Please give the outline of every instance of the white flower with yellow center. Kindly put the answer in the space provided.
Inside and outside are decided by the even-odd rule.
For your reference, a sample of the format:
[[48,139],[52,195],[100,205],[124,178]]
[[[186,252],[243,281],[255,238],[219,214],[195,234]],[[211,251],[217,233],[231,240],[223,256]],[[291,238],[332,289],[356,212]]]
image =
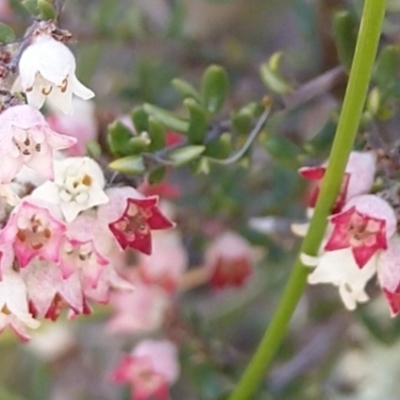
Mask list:
[[87,157],[72,157],[59,161],[55,161],[55,176],[54,181],[47,181],[36,189],[31,195],[35,198],[40,198],[55,203],[59,205],[66,221],[70,222],[74,220],[80,212],[108,202],[108,196],[104,193],[105,179],[103,173],[99,165],[93,160]]

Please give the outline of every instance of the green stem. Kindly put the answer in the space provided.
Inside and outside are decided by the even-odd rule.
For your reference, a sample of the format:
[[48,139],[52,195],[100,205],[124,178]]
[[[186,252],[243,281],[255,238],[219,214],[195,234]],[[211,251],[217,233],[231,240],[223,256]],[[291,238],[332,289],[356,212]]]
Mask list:
[[[368,87],[372,72],[385,12],[386,0],[365,0],[362,18],[348,84],[328,166],[308,232],[301,246],[300,253],[317,255],[327,224],[327,218],[338,194],[349,155],[352,149],[366,98]],[[234,391],[228,400],[252,400],[265,374],[269,364],[280,345],[290,320],[304,289],[308,272],[299,259],[298,259],[291,273],[280,302],[270,324],[263,337],[251,361]]]

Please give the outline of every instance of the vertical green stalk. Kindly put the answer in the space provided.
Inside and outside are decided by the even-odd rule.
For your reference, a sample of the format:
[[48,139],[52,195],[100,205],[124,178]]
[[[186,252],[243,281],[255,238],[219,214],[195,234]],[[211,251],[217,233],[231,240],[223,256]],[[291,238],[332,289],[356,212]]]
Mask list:
[[[338,194],[348,158],[352,148],[365,102],[381,32],[386,6],[386,0],[365,0],[362,18],[348,84],[336,133],[329,160],[329,164],[323,181],[320,193],[310,225],[308,232],[301,246],[300,252],[316,256],[327,225],[327,218]],[[269,364],[280,345],[290,320],[304,289],[308,272],[299,259],[298,259],[291,273],[280,302],[270,324],[263,337],[254,355],[237,386],[228,400],[252,400],[263,378]]]

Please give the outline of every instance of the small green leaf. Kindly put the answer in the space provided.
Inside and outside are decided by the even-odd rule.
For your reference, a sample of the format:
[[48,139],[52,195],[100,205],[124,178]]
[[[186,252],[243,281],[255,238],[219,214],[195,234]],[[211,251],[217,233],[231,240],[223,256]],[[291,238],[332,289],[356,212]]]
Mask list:
[[295,144],[291,141],[282,136],[274,135],[268,135],[264,145],[269,154],[280,164],[289,167],[298,168],[300,165],[300,161],[299,157],[302,153],[302,150]]
[[212,65],[206,69],[202,77],[201,88],[201,93],[202,101],[205,107],[209,113],[213,114],[219,111],[223,105],[228,94],[229,88],[229,83],[227,74],[225,70],[221,67],[216,65]]
[[165,139],[165,131],[164,127],[159,121],[152,117],[148,118],[149,125],[148,132],[150,140],[150,144],[148,150],[151,152],[159,150],[165,147],[166,140]]
[[346,69],[346,70],[350,70],[355,48],[357,37],[357,33],[358,29],[356,21],[352,14],[347,11],[340,11],[335,14],[333,21],[333,33],[338,55],[340,62]]
[[149,139],[142,136],[137,136],[135,137],[131,137],[128,142],[127,148],[126,150],[129,155],[133,155],[143,153],[141,152],[147,151],[149,143]]
[[188,129],[189,123],[183,120],[172,113],[153,105],[149,104],[143,104],[143,108],[145,112],[156,119],[162,123],[166,126],[176,131],[186,133]]
[[57,15],[52,0],[37,0],[38,10],[39,8],[40,16],[45,20],[53,20],[55,19]]
[[136,131],[138,134],[145,131],[148,131],[148,114],[144,111],[142,107],[137,107],[132,111],[131,116],[132,121]]
[[208,129],[207,111],[201,106],[193,99],[188,98],[184,101],[184,105],[186,106],[188,110],[190,115],[189,120],[189,127],[187,133],[190,143],[197,144],[202,144],[206,136]]
[[133,137],[133,132],[120,121],[115,121],[108,126],[108,142],[110,149],[115,155],[120,156],[129,155],[129,142]]
[[136,175],[145,173],[145,167],[143,162],[143,158],[140,156],[129,156],[122,158],[118,159],[109,164],[109,167],[113,170],[129,174],[134,174]]
[[210,173],[210,162],[209,158],[205,157],[201,157],[197,166],[196,170],[199,175],[201,173],[207,175]]
[[232,150],[231,135],[228,133],[223,133],[221,137],[212,141],[207,144],[204,154],[206,156],[217,159],[222,159],[226,158],[231,154]]
[[389,91],[394,88],[398,80],[400,64],[400,46],[389,45],[384,48],[381,52],[376,63],[373,76],[374,80],[382,91]]
[[366,108],[372,115],[376,116],[378,113],[381,107],[381,96],[380,91],[378,87],[373,87],[375,88],[372,88],[368,95],[366,103]]
[[152,185],[158,184],[158,183],[162,182],[165,176],[166,172],[166,168],[164,167],[159,167],[150,172],[147,179],[149,184]]
[[260,65],[260,76],[265,86],[273,92],[279,95],[284,95],[289,93],[293,90],[290,85],[281,75],[278,71],[272,69],[269,62],[267,62]]
[[90,141],[86,143],[86,153],[92,158],[97,159],[101,156],[102,152],[101,146],[97,140],[90,140]]
[[21,3],[30,14],[35,15],[38,13],[37,0],[23,0],[22,3]]
[[178,78],[176,78],[172,80],[172,84],[176,90],[180,93],[183,98],[192,98],[196,100],[200,101],[200,96],[199,92],[195,89],[193,85],[192,85],[186,81]]
[[4,23],[1,23],[0,21],[0,42],[3,43],[7,43],[11,42],[15,40],[15,34],[11,27],[10,27]]
[[176,166],[180,166],[188,163],[194,160],[195,160],[205,151],[206,147],[201,145],[191,145],[175,150],[170,153],[169,157],[175,162]]
[[252,123],[253,117],[251,113],[247,110],[240,110],[240,111],[234,114],[232,118],[232,124],[238,134],[247,134],[251,131],[252,127]]

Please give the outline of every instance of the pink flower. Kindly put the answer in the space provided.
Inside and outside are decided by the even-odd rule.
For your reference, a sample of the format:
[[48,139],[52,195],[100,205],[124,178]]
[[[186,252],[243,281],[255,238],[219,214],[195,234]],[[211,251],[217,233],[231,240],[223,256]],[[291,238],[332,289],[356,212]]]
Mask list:
[[167,217],[162,214],[158,207],[158,197],[146,197],[133,188],[127,187],[117,188],[111,189],[106,193],[109,197],[109,203],[100,206],[98,212],[99,220],[109,228],[109,229],[123,250],[129,247],[138,250],[145,254],[151,254],[152,250],[151,234],[151,230],[159,230],[173,227],[174,225]]
[[132,385],[134,392],[132,400],[147,400],[151,399],[168,400],[168,387],[172,384],[176,382],[180,374],[180,370],[177,358],[177,351],[176,347],[173,343],[166,340],[162,341],[146,340],[139,343],[131,354],[124,357],[112,375],[116,382],[126,382]]
[[118,292],[112,293],[110,301],[111,305],[115,308],[116,314],[110,321],[108,325],[111,332],[118,333],[133,333],[151,331],[159,329],[164,321],[165,314],[170,304],[170,298],[166,292],[157,286],[149,285],[145,284],[139,280],[134,281],[134,290],[130,292]]
[[102,304],[106,304],[110,301],[111,289],[115,289],[117,291],[114,293],[127,294],[124,292],[131,292],[135,289],[134,285],[117,274],[113,266],[107,265],[102,271],[97,282],[96,288],[92,286],[88,280],[83,280],[83,287],[85,298],[89,299]]
[[396,217],[393,209],[386,201],[374,195],[362,195],[351,199],[346,204],[343,211],[330,217],[330,222],[332,225],[332,230],[329,235],[326,243],[324,249],[328,251],[350,248],[357,264],[361,269],[379,250],[386,250],[388,245],[388,240],[394,233],[396,229]]
[[57,208],[50,204],[43,201],[35,203],[34,199],[27,197],[14,208],[6,225],[0,232],[0,241],[6,243],[12,243],[19,265],[22,269],[34,258],[56,262],[59,260],[59,253],[62,237],[65,231],[65,224],[61,219]]
[[0,114],[0,183],[8,183],[14,178],[23,165],[25,165],[48,179],[53,179],[53,161],[54,151],[67,148],[73,145],[77,141],[74,138],[59,134],[51,129],[40,112],[34,108],[28,105],[19,105],[8,108]]
[[73,98],[74,111],[74,115],[67,115],[57,112],[50,114],[47,118],[50,127],[57,132],[76,138],[77,142],[71,147],[66,150],[67,154],[71,156],[84,156],[86,153],[86,147],[87,143],[97,138],[98,131],[97,122],[95,116],[95,110],[94,103],[90,101],[84,101],[78,98]]
[[187,254],[182,244],[179,236],[174,231],[163,231],[156,233],[153,237],[153,251],[151,255],[139,254],[138,265],[140,274],[143,281],[148,284],[155,284],[160,286],[169,292],[174,292],[177,288],[186,269],[188,262]]
[[251,249],[250,245],[244,238],[233,232],[226,232],[216,238],[206,253],[206,266],[209,270],[211,283],[215,288],[222,288],[228,286],[242,286],[253,272],[253,266]]
[[[60,251],[60,266],[64,280],[69,277],[74,273],[78,272],[83,282],[88,285],[94,288],[96,287],[103,271],[110,262],[108,258],[100,252],[101,247],[96,246],[96,240],[102,233],[97,224],[95,219],[91,217],[82,215],[77,217],[73,222],[68,225],[67,230],[63,239]],[[101,239],[97,242],[101,243]]]
[[69,307],[77,314],[83,313],[84,303],[82,287],[78,274],[75,274],[66,279],[63,278],[60,268],[55,263],[44,261],[34,260],[24,269],[20,271],[26,285],[31,309],[35,316],[56,320],[61,312],[65,307]]
[[[359,152],[353,151],[350,155],[343,179],[340,191],[333,209],[333,213],[340,211],[346,202],[353,197],[363,194],[368,193],[373,183],[376,169],[376,156],[371,152]],[[320,166],[312,167],[304,167],[299,170],[300,175],[304,178],[309,180],[316,181],[316,186],[312,192],[309,201],[309,206],[313,208],[315,206],[319,193],[321,183],[326,171],[329,161]]]
[[377,265],[378,277],[382,290],[388,302],[392,316],[397,316],[400,312],[400,237],[396,235],[390,240],[388,249],[379,256]]

